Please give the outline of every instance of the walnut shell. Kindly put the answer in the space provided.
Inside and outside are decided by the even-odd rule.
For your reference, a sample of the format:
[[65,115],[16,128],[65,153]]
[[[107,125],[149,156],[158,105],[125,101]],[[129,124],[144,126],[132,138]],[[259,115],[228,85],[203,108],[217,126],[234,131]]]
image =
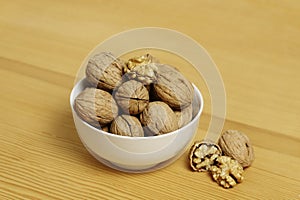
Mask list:
[[128,115],[121,115],[117,117],[116,117],[114,121],[112,122],[111,127],[110,129],[111,133],[124,136],[137,137],[143,137],[144,135],[143,129],[140,122],[136,117]]
[[180,128],[188,124],[192,119],[193,109],[192,104],[189,105],[189,106],[185,108],[181,111],[175,111],[176,116],[178,121],[178,124],[179,128]]
[[178,71],[174,68],[170,66],[163,64],[157,64],[158,69],[157,76],[157,80],[155,84],[154,82],[154,88],[158,96],[173,109],[181,110],[183,108],[188,106],[192,103],[194,95],[194,90],[192,84]]
[[243,167],[247,167],[251,165],[255,158],[254,153],[254,151],[249,139],[245,134],[236,130],[226,130],[222,135],[219,140],[219,145],[221,148],[224,154],[233,158],[239,162]]
[[106,126],[104,125],[108,124],[114,119],[118,112],[118,107],[116,103],[111,94],[103,90],[98,89],[94,88],[87,88],[79,94],[76,98],[74,104],[75,109],[77,113],[83,120],[92,125],[97,127],[102,126]]
[[154,102],[151,102],[144,110],[141,114],[140,116],[140,120],[145,127],[155,135],[159,135],[171,132],[178,129],[178,125],[176,116],[172,109],[165,103],[163,102],[158,101]]
[[195,117],[199,112],[202,105],[201,105],[202,103],[199,98],[194,98],[192,104],[192,118],[196,118]]
[[123,72],[123,68],[125,67],[125,63],[121,60],[117,58],[112,54],[108,52],[104,52],[97,54],[91,58],[90,59],[87,65],[86,72],[86,76],[88,81],[95,87],[96,87],[109,91],[113,90],[115,87],[121,83]]
[[191,148],[189,154],[190,165],[193,170],[196,171],[202,172],[210,170],[211,167],[214,163],[216,158],[222,154],[220,147],[216,144],[210,141],[205,140],[207,141],[196,141],[192,147]]
[[101,127],[101,130],[107,132],[109,132],[110,128],[109,129],[109,125],[108,125]]
[[125,113],[133,115],[139,114],[140,113],[145,109],[149,102],[149,93],[145,86],[142,83],[135,80],[132,80],[125,82],[119,86],[115,92],[114,91],[114,96],[118,104],[122,109]]

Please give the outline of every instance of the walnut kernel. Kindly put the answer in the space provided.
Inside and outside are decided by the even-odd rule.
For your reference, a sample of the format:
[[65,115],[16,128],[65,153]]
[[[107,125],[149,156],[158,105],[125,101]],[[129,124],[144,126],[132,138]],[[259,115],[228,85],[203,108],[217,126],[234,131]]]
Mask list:
[[221,151],[219,147],[215,144],[209,142],[205,142],[204,141],[200,142],[195,142],[193,146],[191,148],[189,156],[190,161],[190,165],[193,170],[201,172],[210,170],[210,167],[214,164],[214,160],[219,156],[221,155]]
[[244,178],[243,175],[243,167],[235,160],[230,157],[226,156],[220,156],[215,159],[216,165],[211,166],[210,170],[212,177],[217,183],[225,188],[229,188],[234,186],[238,183],[242,182]]

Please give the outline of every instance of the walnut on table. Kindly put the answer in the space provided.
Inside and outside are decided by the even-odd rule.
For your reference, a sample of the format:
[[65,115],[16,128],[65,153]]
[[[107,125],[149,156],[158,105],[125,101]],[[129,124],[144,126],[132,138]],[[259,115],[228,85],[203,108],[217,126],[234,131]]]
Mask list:
[[189,156],[190,161],[190,165],[193,170],[201,172],[210,170],[211,167],[214,163],[215,159],[219,156],[221,156],[222,151],[221,150],[216,144],[209,142],[205,142],[201,141],[203,142],[195,142],[193,146],[191,148]]
[[210,172],[212,176],[212,177],[217,183],[225,188],[227,188],[234,187],[237,183],[241,183],[244,179],[243,174],[244,171],[242,166],[240,165],[238,161],[227,156],[218,156],[215,160],[215,164],[210,168]]
[[219,140],[219,145],[221,148],[224,154],[233,158],[239,162],[243,167],[249,167],[255,159],[254,152],[253,148],[248,137],[243,133],[239,131],[235,130],[226,130],[221,136]]

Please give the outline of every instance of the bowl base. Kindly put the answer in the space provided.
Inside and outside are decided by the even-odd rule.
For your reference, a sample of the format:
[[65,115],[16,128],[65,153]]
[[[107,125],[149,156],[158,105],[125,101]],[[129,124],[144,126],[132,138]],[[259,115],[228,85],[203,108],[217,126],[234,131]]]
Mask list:
[[165,167],[176,159],[176,156],[160,163],[156,164],[145,165],[137,166],[124,165],[122,164],[111,162],[101,157],[95,153],[90,149],[86,146],[86,148],[90,154],[100,162],[105,165],[116,170],[125,172],[130,173],[142,173],[151,172],[162,168]]

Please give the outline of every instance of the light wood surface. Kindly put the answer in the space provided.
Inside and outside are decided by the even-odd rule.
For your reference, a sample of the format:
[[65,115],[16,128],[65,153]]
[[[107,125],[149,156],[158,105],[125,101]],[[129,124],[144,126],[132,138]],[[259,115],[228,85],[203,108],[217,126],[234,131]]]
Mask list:
[[[300,1],[296,0],[253,1],[245,0],[213,1],[209,0],[193,1],[107,1],[97,0],[29,1],[6,1],[0,0],[0,135],[0,199],[265,199],[276,199],[295,200],[300,199],[300,30]],[[252,166],[245,171],[245,181],[233,189],[225,190],[212,181],[208,174],[192,172],[189,167],[186,153],[172,165],[155,172],[144,174],[127,174],[110,169],[98,162],[85,150],[76,133],[69,104],[69,96],[78,68],[85,57],[93,47],[108,37],[119,32],[133,28],[155,26],[174,29],[189,35],[206,48],[218,66],[226,87],[227,99],[227,115],[224,129],[237,129],[246,133],[250,138],[254,146],[256,159]],[[209,102],[205,108],[195,141],[204,138],[210,118],[210,107]],[[210,100],[203,81],[192,80],[203,85],[202,91],[206,102]],[[188,71],[183,71],[190,78],[194,77]]]

